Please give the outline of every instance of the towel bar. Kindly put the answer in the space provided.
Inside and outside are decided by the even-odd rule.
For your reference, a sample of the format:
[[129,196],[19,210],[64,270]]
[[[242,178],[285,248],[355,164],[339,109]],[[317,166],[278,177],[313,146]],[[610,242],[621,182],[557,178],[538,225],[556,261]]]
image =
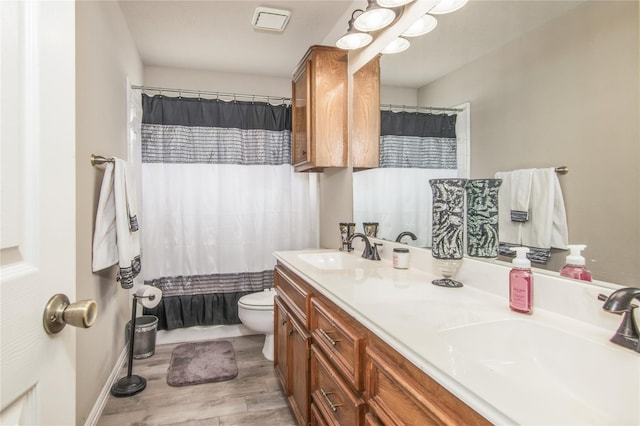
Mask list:
[[113,158],[108,158],[101,156],[92,154],[90,157],[90,162],[92,166],[100,165],[109,162],[111,163],[115,162]]

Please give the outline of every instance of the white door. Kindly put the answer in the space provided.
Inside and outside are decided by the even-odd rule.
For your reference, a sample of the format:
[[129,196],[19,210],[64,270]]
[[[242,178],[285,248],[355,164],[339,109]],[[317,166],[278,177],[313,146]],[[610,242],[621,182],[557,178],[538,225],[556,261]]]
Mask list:
[[75,330],[69,326],[56,335],[48,335],[42,326],[43,310],[50,297],[57,293],[65,293],[73,302],[75,297],[75,8],[73,1],[47,2],[0,0],[0,106],[1,178],[0,337],[1,413],[0,424],[59,424],[70,425],[75,423]]

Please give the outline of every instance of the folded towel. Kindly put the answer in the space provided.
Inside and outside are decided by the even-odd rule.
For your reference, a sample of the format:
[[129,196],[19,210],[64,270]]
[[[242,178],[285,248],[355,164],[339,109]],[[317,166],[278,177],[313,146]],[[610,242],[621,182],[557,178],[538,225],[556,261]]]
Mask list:
[[499,241],[517,245],[521,245],[521,223],[516,221],[512,221],[510,216],[511,206],[511,172],[498,172],[494,174],[496,179],[502,179],[503,182],[498,195],[498,210],[499,214],[498,219]]
[[510,206],[511,220],[515,222],[525,222],[529,219],[530,199],[532,177],[534,169],[522,169],[518,170],[515,170],[509,173],[510,185]]
[[139,274],[141,266],[140,261],[140,243],[136,210],[136,200],[134,188],[127,177],[130,173],[128,163],[119,159],[114,159],[114,163],[107,163],[102,183],[96,217],[93,245],[93,255],[92,270],[95,272],[119,263],[119,268],[118,280],[123,288],[133,288],[133,278]]
[[535,169],[532,175],[530,202],[530,220],[522,225],[521,232],[522,244],[531,247],[568,249],[568,228],[564,201],[559,181],[554,168]]

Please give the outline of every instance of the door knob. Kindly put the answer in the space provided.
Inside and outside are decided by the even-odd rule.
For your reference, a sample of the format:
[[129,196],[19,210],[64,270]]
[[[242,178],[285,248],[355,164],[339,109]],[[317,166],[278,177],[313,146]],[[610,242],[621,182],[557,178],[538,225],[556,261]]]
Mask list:
[[97,303],[93,300],[82,300],[74,303],[70,303],[68,297],[63,294],[55,294],[48,302],[45,308],[43,316],[43,324],[45,331],[49,334],[57,334],[68,324],[75,327],[88,328],[93,325],[97,317]]

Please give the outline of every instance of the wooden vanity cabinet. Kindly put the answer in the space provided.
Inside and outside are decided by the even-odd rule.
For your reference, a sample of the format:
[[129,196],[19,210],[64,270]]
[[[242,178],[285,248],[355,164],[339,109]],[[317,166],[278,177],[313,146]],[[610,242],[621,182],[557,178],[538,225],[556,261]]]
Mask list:
[[456,397],[346,312],[280,263],[276,266],[275,281],[277,293],[274,318],[275,334],[275,366],[278,377],[285,375],[281,381],[299,425],[359,426],[404,425],[490,425],[488,421]]
[[347,51],[335,47],[315,45],[309,49],[294,71],[292,86],[292,161],[295,171],[300,172],[322,171],[325,167],[346,167],[348,163],[347,153],[348,149],[348,55]]
[[308,286],[296,276],[281,268],[275,267],[274,282],[277,294],[274,300],[274,369],[288,399],[289,404],[298,424],[306,426],[309,422],[310,395],[309,390],[310,372],[309,367],[311,340],[311,335],[308,330],[307,317],[311,295]]

